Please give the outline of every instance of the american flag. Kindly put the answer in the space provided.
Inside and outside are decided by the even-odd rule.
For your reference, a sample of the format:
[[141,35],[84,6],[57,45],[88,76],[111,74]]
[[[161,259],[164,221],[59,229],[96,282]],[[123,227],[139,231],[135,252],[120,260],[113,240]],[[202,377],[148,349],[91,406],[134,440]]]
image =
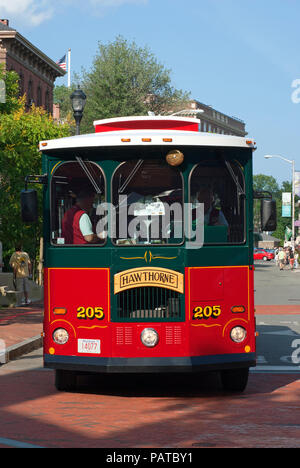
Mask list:
[[60,60],[56,62],[58,66],[62,68],[65,72],[66,70],[66,53]]

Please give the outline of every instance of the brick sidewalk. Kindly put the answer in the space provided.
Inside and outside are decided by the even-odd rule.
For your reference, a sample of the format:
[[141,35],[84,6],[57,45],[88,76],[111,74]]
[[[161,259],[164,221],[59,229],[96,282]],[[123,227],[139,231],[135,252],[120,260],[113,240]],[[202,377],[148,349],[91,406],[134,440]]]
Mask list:
[[256,305],[255,308],[255,314],[258,315],[300,315],[300,305],[295,305],[290,304],[286,305]]
[[43,305],[40,301],[29,306],[3,309],[0,309],[0,340],[2,340],[2,346],[11,353],[10,359],[11,358],[29,351],[39,345],[41,345],[41,335],[43,327]]

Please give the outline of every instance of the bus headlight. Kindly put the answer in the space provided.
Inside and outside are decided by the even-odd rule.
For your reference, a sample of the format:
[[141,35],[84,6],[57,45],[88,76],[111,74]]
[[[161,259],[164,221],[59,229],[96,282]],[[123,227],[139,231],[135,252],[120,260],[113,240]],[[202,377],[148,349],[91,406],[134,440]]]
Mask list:
[[67,330],[66,330],[62,328],[57,328],[53,333],[53,340],[58,344],[62,344],[60,345],[66,344],[69,338],[69,334],[68,334]]
[[159,340],[159,336],[156,330],[152,328],[146,328],[142,331],[141,336],[141,340],[144,345],[148,347],[155,347]]
[[244,341],[247,335],[247,333],[246,331],[243,327],[239,326],[235,326],[231,331],[230,336],[233,341],[237,343],[240,343]]

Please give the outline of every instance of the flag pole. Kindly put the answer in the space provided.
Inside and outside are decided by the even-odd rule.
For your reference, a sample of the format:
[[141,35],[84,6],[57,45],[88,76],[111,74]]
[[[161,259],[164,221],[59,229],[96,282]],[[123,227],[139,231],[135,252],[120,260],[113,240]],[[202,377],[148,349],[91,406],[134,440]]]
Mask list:
[[68,52],[68,88],[70,88],[71,84],[71,50],[69,47]]

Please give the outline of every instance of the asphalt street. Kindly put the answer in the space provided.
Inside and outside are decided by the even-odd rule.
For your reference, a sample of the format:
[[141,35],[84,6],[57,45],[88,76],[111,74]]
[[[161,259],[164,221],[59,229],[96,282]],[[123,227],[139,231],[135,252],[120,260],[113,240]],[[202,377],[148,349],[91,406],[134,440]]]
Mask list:
[[[256,327],[259,334],[257,341],[257,367],[252,370],[254,372],[275,372],[286,373],[295,372],[300,373],[300,314],[299,310],[300,300],[300,269],[293,271],[287,269],[280,271],[273,261],[269,262],[260,261],[255,264],[255,306],[266,305],[266,313],[256,313]],[[262,310],[258,306],[257,310]]]
[[255,282],[255,305],[300,305],[300,268],[296,270],[292,271],[288,268],[281,271],[279,270],[274,261],[259,261],[255,263],[255,272],[254,276]]

